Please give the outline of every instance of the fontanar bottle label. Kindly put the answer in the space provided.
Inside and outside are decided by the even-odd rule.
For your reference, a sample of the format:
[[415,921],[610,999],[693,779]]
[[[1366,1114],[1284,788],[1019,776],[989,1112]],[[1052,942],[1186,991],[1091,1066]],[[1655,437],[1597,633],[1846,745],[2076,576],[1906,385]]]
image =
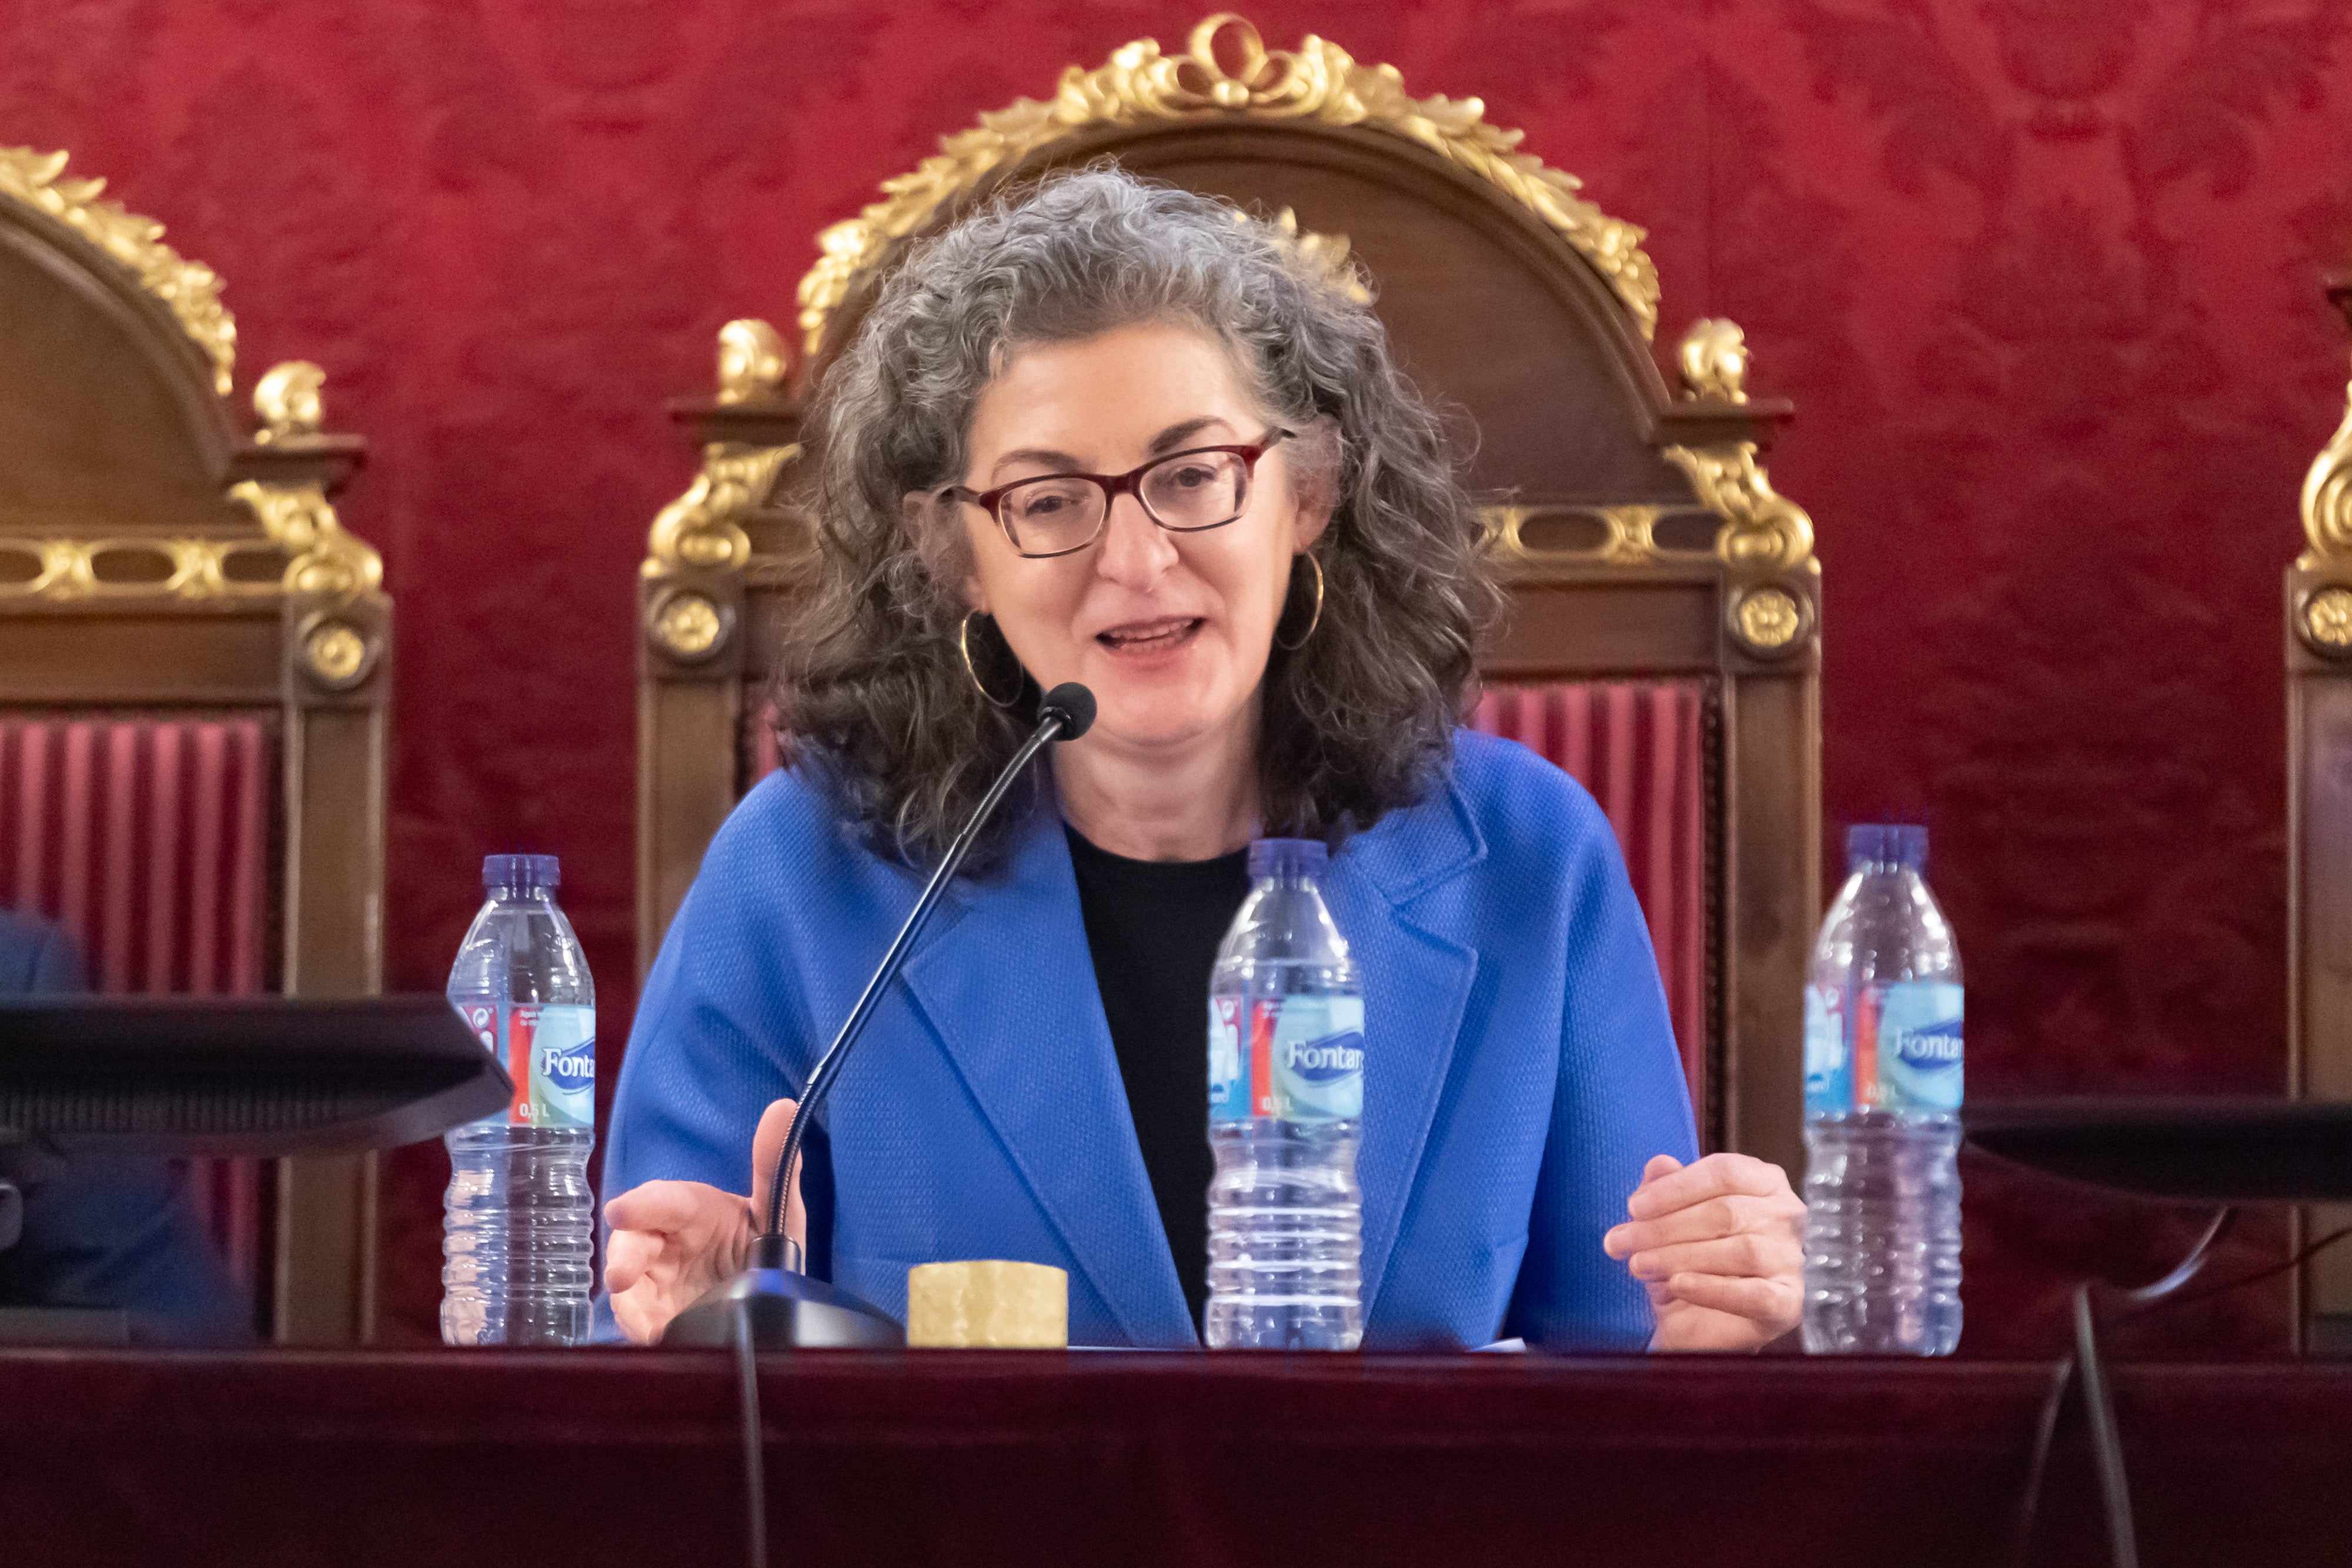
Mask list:
[[1258,998],[1244,1006],[1237,998],[1213,998],[1211,1004],[1211,1118],[1216,1122],[1260,1117],[1307,1124],[1360,1119],[1363,1106],[1363,1004],[1360,996],[1293,996]]
[[1906,981],[1885,988],[1878,1009],[1876,1061],[1877,1103],[1885,1109],[1927,1113],[1958,1113],[1963,1103],[1963,988],[1943,981]]
[[1958,1113],[1964,1102],[1963,987],[1946,981],[1904,981],[1846,990],[1822,985],[1807,988],[1805,1031],[1806,1108],[1809,1114],[1839,1114],[1856,1110],[1879,1109],[1935,1114]]
[[592,1129],[594,1118],[594,1009],[574,1004],[503,1004],[484,1000],[457,1003],[460,1015],[485,1047],[503,1062],[515,1089],[505,1118],[510,1124],[564,1129]]

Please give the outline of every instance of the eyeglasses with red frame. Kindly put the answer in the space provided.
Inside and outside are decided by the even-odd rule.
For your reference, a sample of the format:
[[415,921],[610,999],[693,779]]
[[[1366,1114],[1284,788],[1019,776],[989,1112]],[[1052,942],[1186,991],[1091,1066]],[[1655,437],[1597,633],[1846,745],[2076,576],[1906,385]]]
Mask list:
[[1016,553],[1030,559],[1048,559],[1087,549],[1102,535],[1112,502],[1121,494],[1134,494],[1149,519],[1168,532],[1204,532],[1234,522],[1246,510],[1255,465],[1266,452],[1296,433],[1276,427],[1256,444],[1195,447],[1158,457],[1120,476],[1067,473],[1027,477],[983,493],[953,485],[938,492],[943,499],[979,506],[996,518]]

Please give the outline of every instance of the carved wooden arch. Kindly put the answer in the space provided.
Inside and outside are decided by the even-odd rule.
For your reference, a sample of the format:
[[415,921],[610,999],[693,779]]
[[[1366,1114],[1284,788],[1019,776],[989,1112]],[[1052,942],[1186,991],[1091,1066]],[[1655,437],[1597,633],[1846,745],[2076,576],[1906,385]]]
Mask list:
[[[819,235],[820,258],[799,284],[803,397],[856,329],[876,287],[910,246],[1001,190],[1045,172],[1109,157],[1139,174],[1170,174],[1254,143],[1276,144],[1286,163],[1347,166],[1373,182],[1410,183],[1521,259],[1600,344],[1642,424],[1637,436],[1685,476],[1683,485],[1654,476],[1607,495],[1613,507],[1698,503],[1725,520],[1716,547],[1727,564],[1764,573],[1811,570],[1811,525],[1800,507],[1773,493],[1759,457],[1786,405],[1750,403],[1743,386],[1748,360],[1739,330],[1727,321],[1698,321],[1681,344],[1682,396],[1671,394],[1648,349],[1658,318],[1659,284],[1638,226],[1612,217],[1580,194],[1580,181],[1517,149],[1522,133],[1486,123],[1480,99],[1412,99],[1394,67],[1361,65],[1336,44],[1309,35],[1295,51],[1267,51],[1254,26],[1231,12],[1198,23],[1182,55],[1166,55],[1149,38],[1125,46],[1097,68],[1067,68],[1052,99],[1023,99],[943,140],[940,152],[883,185],[884,199]],[[1796,596],[1773,594],[1733,629],[1760,651],[1793,644],[1811,623]],[[1498,515],[1507,547],[1517,547],[1519,518]],[[1613,526],[1604,559],[1632,556]]]
[[[220,400],[232,391],[236,329],[233,318],[218,300],[220,281],[209,267],[184,259],[162,241],[163,226],[102,199],[103,180],[66,178],[67,154],[0,149],[0,225],[31,232],[37,243],[11,248],[49,268],[58,285],[97,301],[154,368],[156,380],[173,388],[191,444],[223,468],[236,435]],[[108,264],[75,264],[85,248],[100,252]]]
[[[1696,321],[1679,347],[1680,394],[1670,392],[1648,347],[1658,316],[1658,281],[1637,226],[1612,218],[1580,195],[1578,180],[1517,149],[1521,133],[1486,123],[1479,99],[1412,99],[1393,67],[1361,65],[1337,45],[1310,36],[1295,51],[1269,51],[1246,20],[1224,12],[1200,22],[1182,54],[1168,55],[1149,38],[1122,47],[1097,68],[1067,68],[1050,100],[1022,99],[942,140],[941,152],[883,184],[884,199],[819,235],[820,257],[798,286],[803,357],[788,391],[786,350],[764,322],[730,323],[737,347],[721,340],[720,403],[733,412],[709,433],[705,476],[669,510],[649,541],[646,575],[663,576],[681,565],[749,566],[733,517],[758,509],[793,459],[797,408],[860,321],[876,287],[909,246],[1009,184],[1103,157],[1164,177],[1257,142],[1291,165],[1349,166],[1371,182],[1407,183],[1518,258],[1603,353],[1637,424],[1638,467],[1589,486],[1595,453],[1582,453],[1574,485],[1531,486],[1510,475],[1488,516],[1507,557],[1554,555],[1623,566],[1712,551],[1747,582],[1727,630],[1749,652],[1767,658],[1800,654],[1813,640],[1812,527],[1802,509],[1773,491],[1761,457],[1789,406],[1746,395],[1747,352],[1738,328],[1727,321]],[[715,648],[719,617],[695,603],[646,627],[656,642],[681,654]],[[1698,508],[1721,519],[1711,539],[1661,542],[1657,523]],[[745,333],[765,334],[755,352]]]
[[1183,55],[1164,56],[1154,39],[1127,44],[1094,70],[1067,67],[1052,100],[1024,99],[942,141],[942,150],[908,174],[884,183],[885,199],[819,235],[821,258],[799,285],[800,321],[807,351],[818,354],[831,317],[886,260],[897,242],[933,227],[943,208],[958,205],[1037,154],[1091,134],[1244,119],[1254,124],[1353,128],[1416,143],[1507,197],[1563,238],[1604,278],[1647,338],[1654,334],[1659,290],[1654,267],[1639,247],[1644,231],[1610,217],[1579,194],[1580,181],[1516,150],[1522,133],[1486,123],[1480,99],[1411,99],[1393,67],[1360,65],[1340,47],[1309,35],[1297,51],[1267,51],[1255,27],[1234,13],[1218,13],[1194,26]]
[[[66,177],[67,154],[0,148],[0,244],[9,263],[33,267],[55,287],[52,310],[30,312],[18,329],[20,343],[35,338],[78,307],[103,319],[120,361],[89,367],[87,339],[60,380],[113,370],[89,413],[101,440],[123,402],[161,392],[173,416],[166,424],[184,444],[172,452],[148,423],[121,487],[105,499],[106,525],[93,530],[84,517],[6,516],[7,497],[0,496],[0,559],[16,569],[0,575],[0,601],[25,596],[55,601],[166,592],[184,601],[302,593],[350,603],[377,591],[382,576],[377,552],[343,529],[328,497],[362,460],[363,442],[322,432],[321,371],[304,361],[275,366],[254,388],[257,432],[247,441],[226,400],[234,386],[236,329],[214,270],[163,244],[163,225],[102,199],[103,180]],[[348,664],[348,643],[337,638],[333,668]],[[101,569],[110,561],[131,569],[113,577]]]
[[[103,181],[68,177],[66,154],[0,147],[0,418],[11,444],[0,478],[0,710],[30,724],[89,721],[123,733],[225,715],[267,726],[276,746],[274,982],[290,996],[351,996],[381,989],[390,612],[376,551],[343,528],[330,497],[362,458],[360,438],[324,433],[320,368],[303,361],[274,366],[255,383],[252,435],[234,410],[236,328],[214,271],[163,245],[162,225],[102,198]],[[366,1337],[373,1316],[373,1169],[364,1158],[280,1161],[268,1281],[273,1328],[281,1340],[331,1343]]]

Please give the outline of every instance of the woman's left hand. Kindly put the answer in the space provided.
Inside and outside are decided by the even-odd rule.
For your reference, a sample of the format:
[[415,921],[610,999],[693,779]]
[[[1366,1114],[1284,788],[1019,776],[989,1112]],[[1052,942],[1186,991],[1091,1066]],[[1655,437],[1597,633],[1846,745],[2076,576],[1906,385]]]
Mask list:
[[1609,1257],[1624,1260],[1649,1292],[1657,1323],[1651,1348],[1661,1350],[1748,1350],[1763,1345],[1796,1326],[1802,1312],[1804,1208],[1781,1168],[1749,1155],[1726,1153],[1707,1156],[1688,1166],[1664,1154],[1652,1158],[1627,1206],[1631,1219],[1608,1230],[1602,1241]]

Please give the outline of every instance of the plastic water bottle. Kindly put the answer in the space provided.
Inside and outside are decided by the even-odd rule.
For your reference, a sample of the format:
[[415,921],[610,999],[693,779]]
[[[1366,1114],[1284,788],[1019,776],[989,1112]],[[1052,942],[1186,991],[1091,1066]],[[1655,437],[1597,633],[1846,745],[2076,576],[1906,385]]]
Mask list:
[[1359,974],[1316,885],[1328,855],[1320,841],[1268,839],[1252,844],[1249,866],[1253,885],[1218,953],[1210,999],[1210,1138],[1216,1166],[1210,1191],[1205,1343],[1212,1349],[1354,1350],[1361,1343],[1361,1201],[1355,1168],[1363,1105],[1363,1009]]
[[1961,970],[1950,927],[1926,885],[1927,836],[1924,827],[1855,826],[1848,832],[1849,877],[1828,914],[1816,947],[1806,1003],[1807,1226],[1803,1343],[1810,1353],[1948,1354],[1961,1333],[1960,1189],[1957,1167],[1963,1075]]
[[560,869],[552,855],[493,855],[483,864],[487,901],[464,939],[449,980],[448,998],[483,1044],[506,1064],[516,1091],[506,1111],[446,1134],[453,1175],[446,1195],[443,1339],[452,1345],[562,1346],[583,1343],[590,1325],[593,1205],[585,1168],[593,1140],[593,988],[578,940],[553,897]]

